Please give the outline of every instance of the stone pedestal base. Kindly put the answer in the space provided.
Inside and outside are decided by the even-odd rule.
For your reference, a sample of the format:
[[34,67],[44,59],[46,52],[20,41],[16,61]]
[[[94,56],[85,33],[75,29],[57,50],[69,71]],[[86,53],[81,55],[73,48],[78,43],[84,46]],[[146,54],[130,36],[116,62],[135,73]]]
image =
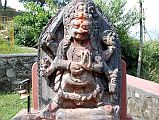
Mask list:
[[116,118],[111,115],[109,114],[111,113],[105,112],[107,111],[101,108],[92,108],[94,109],[86,108],[79,108],[77,109],[59,109],[56,113],[56,120],[116,120],[114,119]]
[[40,112],[32,110],[30,114],[28,114],[26,109],[20,111],[16,116],[11,119],[12,120],[119,120],[119,116],[115,115],[113,115],[113,111],[110,110],[112,109],[107,109],[104,107],[101,107],[97,108],[84,108],[68,109],[59,109],[54,113],[53,113],[46,111],[45,110]]
[[38,111],[32,109],[30,114],[29,112],[28,114],[27,109],[22,109],[21,111],[14,116],[11,120],[41,120],[41,118],[37,116],[39,113]]

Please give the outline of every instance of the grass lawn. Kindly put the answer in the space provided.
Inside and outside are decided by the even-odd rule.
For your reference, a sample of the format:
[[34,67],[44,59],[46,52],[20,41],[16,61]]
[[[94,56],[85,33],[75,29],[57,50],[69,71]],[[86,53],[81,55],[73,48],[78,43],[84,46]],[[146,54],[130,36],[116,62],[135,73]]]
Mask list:
[[19,94],[15,93],[0,93],[0,120],[9,120],[14,116],[22,109],[28,108],[27,107],[27,101],[25,100],[20,100],[20,98]]
[[[21,100],[20,101],[20,97],[19,94],[15,93],[4,93],[0,92],[0,120],[9,120],[17,114],[20,110],[28,108],[27,107],[27,99]],[[27,53],[36,53],[36,49],[27,47],[23,47],[16,45],[13,46],[15,47],[12,47],[8,44],[10,43],[5,42],[0,39],[0,54],[6,54]]]
[[3,42],[0,40],[0,54],[8,54],[21,53],[36,53],[36,49],[28,47],[23,47],[16,45],[13,46],[15,47],[11,47],[9,43]]

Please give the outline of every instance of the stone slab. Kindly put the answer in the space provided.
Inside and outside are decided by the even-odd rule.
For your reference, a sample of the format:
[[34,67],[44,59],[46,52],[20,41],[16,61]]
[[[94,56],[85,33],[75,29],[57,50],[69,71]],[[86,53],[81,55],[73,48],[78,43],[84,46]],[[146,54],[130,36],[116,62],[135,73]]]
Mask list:
[[15,115],[11,120],[42,120],[39,118],[37,118],[38,111],[32,109],[30,114],[29,112],[28,114],[27,109],[23,109]]
[[106,112],[107,111],[101,108],[92,108],[94,109],[88,108],[78,108],[76,109],[59,109],[56,113],[56,120],[115,120],[115,119],[110,113]]
[[146,80],[132,76],[127,74],[126,78],[127,76],[127,84],[134,87],[138,88],[145,91],[146,92],[159,96],[159,84],[157,83],[155,83],[151,81]]

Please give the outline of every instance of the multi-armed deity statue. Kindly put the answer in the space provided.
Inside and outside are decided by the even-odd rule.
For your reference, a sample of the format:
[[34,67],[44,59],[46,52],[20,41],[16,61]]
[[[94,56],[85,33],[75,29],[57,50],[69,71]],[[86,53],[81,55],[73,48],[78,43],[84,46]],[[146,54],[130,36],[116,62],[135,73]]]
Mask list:
[[[40,107],[50,114],[54,114],[54,119],[61,120],[72,120],[76,119],[76,113],[79,114],[82,110],[84,111],[89,109],[87,117],[79,117],[79,119],[92,120],[90,116],[93,114],[98,114],[99,118],[96,116],[95,120],[101,119],[100,117],[102,116],[102,120],[113,119],[119,119],[121,86],[120,45],[118,38],[113,28],[106,18],[103,17],[99,10],[91,0],[74,0],[66,6],[54,17],[50,21],[42,33],[40,39],[40,48],[39,52],[40,58],[39,66],[40,64],[39,87],[39,96],[40,98],[39,103]],[[69,111],[65,118],[59,117],[63,115],[68,110],[72,110],[74,117],[69,116]],[[64,111],[60,111],[61,115],[58,114],[60,109]],[[74,114],[73,109],[76,112]]]

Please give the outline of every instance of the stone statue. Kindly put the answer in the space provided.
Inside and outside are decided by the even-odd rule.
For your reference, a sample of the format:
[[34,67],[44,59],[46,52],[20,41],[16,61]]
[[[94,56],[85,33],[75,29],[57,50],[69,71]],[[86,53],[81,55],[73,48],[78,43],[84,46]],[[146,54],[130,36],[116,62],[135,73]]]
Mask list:
[[[40,38],[39,55],[40,62],[39,63],[40,68],[39,75],[39,84],[40,88],[39,92],[41,108],[45,107],[47,112],[48,111],[51,113],[56,113],[60,109],[92,108],[97,108],[111,106],[115,108],[114,111],[118,114],[117,106],[120,106],[121,73],[120,58],[120,44],[117,36],[113,28],[106,18],[104,18],[95,5],[91,0],[74,0],[66,6],[54,17],[50,21],[42,33]],[[114,114],[112,109],[109,114]],[[112,119],[117,118],[112,115]]]

